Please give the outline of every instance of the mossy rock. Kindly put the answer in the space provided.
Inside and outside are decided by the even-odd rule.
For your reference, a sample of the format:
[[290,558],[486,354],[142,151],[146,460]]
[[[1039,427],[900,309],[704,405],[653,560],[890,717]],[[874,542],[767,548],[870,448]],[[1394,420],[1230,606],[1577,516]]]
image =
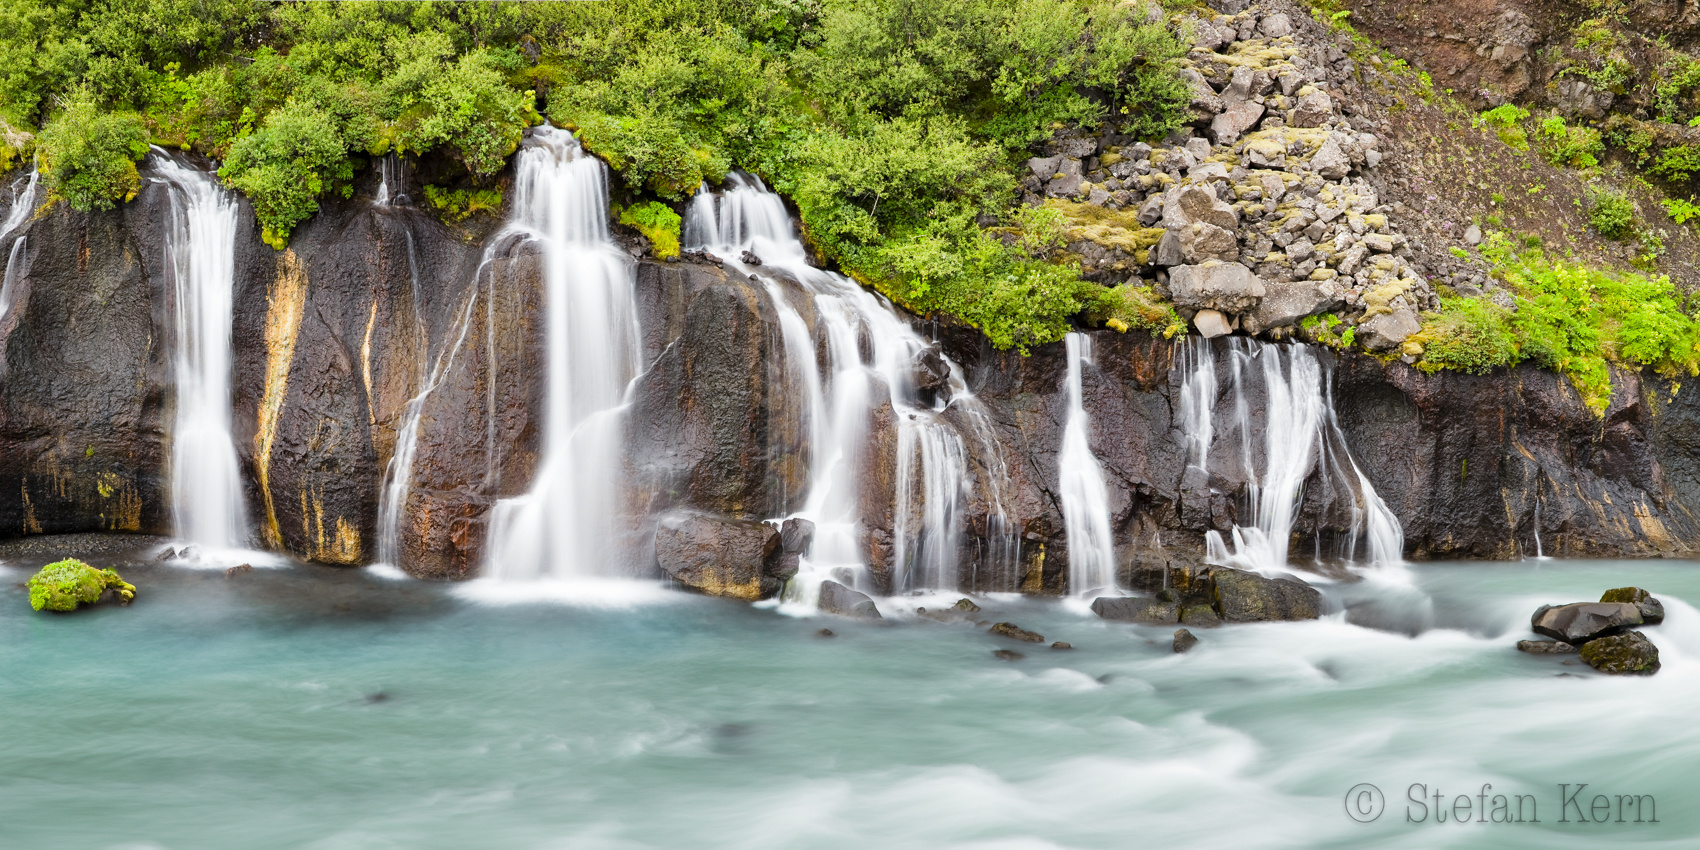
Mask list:
[[1617,675],[1653,675],[1660,669],[1659,653],[1656,646],[1639,631],[1629,631],[1621,634],[1589,641],[1583,645],[1580,651],[1581,658],[1592,667],[1605,673]]
[[32,610],[73,611],[81,604],[92,604],[108,600],[126,604],[133,600],[136,587],[126,582],[112,569],[97,569],[79,560],[68,559],[45,566],[27,581]]

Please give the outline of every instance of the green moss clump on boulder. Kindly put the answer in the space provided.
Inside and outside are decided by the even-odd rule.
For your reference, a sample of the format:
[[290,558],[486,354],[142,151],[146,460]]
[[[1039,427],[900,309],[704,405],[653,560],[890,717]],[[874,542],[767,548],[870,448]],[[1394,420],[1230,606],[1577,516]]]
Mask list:
[[663,203],[652,201],[634,205],[620,212],[618,218],[621,224],[636,228],[650,241],[654,255],[661,258],[676,257],[680,255],[680,246],[682,219],[678,213]]
[[99,602],[107,590],[115,591],[115,598],[122,604],[127,604],[134,599],[135,588],[110,569],[96,569],[78,559],[66,559],[44,567],[27,582],[31,607],[35,610],[73,611],[81,604],[93,604]]

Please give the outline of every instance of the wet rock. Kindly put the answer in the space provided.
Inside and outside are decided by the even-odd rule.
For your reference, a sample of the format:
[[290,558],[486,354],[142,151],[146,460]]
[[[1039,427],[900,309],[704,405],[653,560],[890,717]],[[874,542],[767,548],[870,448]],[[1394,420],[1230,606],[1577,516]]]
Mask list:
[[45,566],[27,580],[26,585],[31,608],[37,611],[70,612],[82,605],[91,605],[111,602],[126,606],[133,600],[136,588],[122,579],[116,572],[110,569],[97,569],[79,560],[65,559]]
[[948,365],[937,348],[930,347],[921,350],[916,357],[911,370],[914,387],[918,400],[925,406],[935,406],[940,402],[948,402],[950,394],[949,381],[950,371]]
[[1215,606],[1223,621],[1227,623],[1306,620],[1319,618],[1323,610],[1323,600],[1319,591],[1299,580],[1290,578],[1270,578],[1250,572],[1218,567],[1212,575]]
[[1654,675],[1660,668],[1658,648],[1639,631],[1629,631],[1622,634],[1591,640],[1580,648],[1580,658],[1596,670],[1615,675]]
[[1034,632],[1027,631],[1012,623],[1006,622],[1000,622],[993,625],[988,631],[993,635],[1026,642],[1038,643],[1043,642],[1043,636]]
[[774,578],[782,582],[787,581],[795,576],[800,567],[800,558],[808,553],[815,531],[814,525],[811,521],[800,518],[792,518],[784,521],[779,530],[780,540],[780,557],[770,573]]
[[1627,603],[1635,605],[1643,619],[1644,625],[1656,625],[1664,621],[1665,613],[1661,602],[1647,591],[1637,587],[1624,587],[1606,591],[1599,601],[1603,603]]
[[655,534],[656,559],[662,570],[685,587],[709,595],[753,601],[770,597],[778,592],[782,583],[775,571],[780,564],[781,536],[770,526],[759,522],[727,519],[700,514],[675,513],[663,517],[658,523]]
[[1573,644],[1579,644],[1621,632],[1644,623],[1641,613],[1635,604],[1624,602],[1596,603],[1575,603],[1557,606],[1542,605],[1531,618],[1531,629],[1541,635]]
[[822,628],[815,633],[817,637],[826,638],[831,638],[836,636],[834,632],[827,628]]
[[1171,624],[1179,622],[1179,607],[1175,603],[1140,597],[1099,597],[1093,601],[1090,609],[1102,619],[1114,621],[1154,624]]
[[750,266],[758,266],[762,265],[762,261],[759,256],[748,250],[743,250],[740,258],[743,263]]
[[1176,630],[1173,634],[1172,650],[1176,653],[1185,653],[1198,644],[1199,640],[1193,633],[1183,628]]
[[226,578],[233,578],[239,575],[253,572],[253,567],[249,564],[242,564],[225,569],[224,573]]
[[1550,640],[1544,641],[1519,640],[1516,645],[1520,652],[1532,654],[1572,654],[1578,652],[1578,647],[1567,642]]
[[881,615],[872,599],[865,594],[831,580],[825,580],[821,585],[819,601],[819,609],[824,612],[860,619],[881,619]]
[[1025,655],[1022,653],[1006,649],[993,650],[992,654],[996,659],[1006,661],[1018,661],[1024,659]]
[[1073,648],[1070,643],[1062,641],[1056,641],[1051,644],[1051,649],[1056,650],[1070,650]]
[[1221,619],[1217,613],[1209,604],[1189,604],[1182,606],[1180,614],[1180,622],[1184,625],[1196,627],[1213,628],[1221,626]]
[[1254,308],[1266,293],[1264,282],[1239,262],[1208,262],[1203,264],[1177,266],[1170,271],[1169,286],[1173,303],[1178,307],[1188,309],[1213,309],[1228,313],[1242,313]]
[[954,610],[968,614],[977,613],[983,609],[968,598],[961,598],[952,606]]

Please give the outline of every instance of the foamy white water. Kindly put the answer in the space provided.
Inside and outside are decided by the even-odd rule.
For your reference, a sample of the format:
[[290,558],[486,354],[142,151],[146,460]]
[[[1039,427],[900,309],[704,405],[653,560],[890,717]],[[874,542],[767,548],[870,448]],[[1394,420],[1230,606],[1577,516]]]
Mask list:
[[211,550],[237,550],[247,543],[245,507],[231,427],[231,342],[234,290],[234,248],[238,207],[233,197],[222,188],[212,174],[191,168],[155,147],[153,170],[169,189],[169,220],[166,232],[166,267],[172,283],[174,406],[171,461],[171,494],[175,536]]
[[1067,412],[1061,448],[1058,455],[1059,491],[1069,553],[1069,590],[1071,595],[1082,598],[1116,594],[1116,565],[1107,490],[1101,466],[1091,450],[1088,438],[1089,419],[1083,403],[1083,369],[1091,360],[1091,338],[1081,333],[1069,333],[1065,340],[1067,362],[1066,383]]

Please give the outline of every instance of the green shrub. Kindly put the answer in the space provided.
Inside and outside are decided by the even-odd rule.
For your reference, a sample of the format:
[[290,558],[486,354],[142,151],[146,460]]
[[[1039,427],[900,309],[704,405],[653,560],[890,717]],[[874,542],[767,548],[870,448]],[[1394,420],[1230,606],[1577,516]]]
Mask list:
[[507,85],[502,72],[514,68],[517,56],[482,49],[454,59],[453,49],[445,33],[430,33],[412,39],[413,55],[383,81],[383,115],[392,122],[387,133],[399,150],[422,154],[443,144],[454,150],[470,172],[477,175],[494,174],[517,148],[524,128],[537,121],[532,92],[517,92]]
[[127,602],[134,598],[135,587],[123,581],[116,572],[110,569],[96,569],[79,560],[69,559],[46,565],[27,581],[31,609],[63,612],[75,610],[79,604],[92,604],[98,601],[102,593],[109,588],[116,590],[123,601]]
[[353,168],[333,118],[318,107],[303,102],[293,102],[269,116],[263,128],[235,142],[219,175],[252,200],[267,243],[281,250],[294,226],[318,210],[317,198],[339,184],[344,197],[351,195]]
[[139,115],[132,112],[102,113],[89,89],[83,88],[73,94],[62,111],[50,120],[37,139],[36,149],[46,188],[63,198],[75,209],[82,211],[113,208],[117,203],[132,200],[141,185],[135,162],[145,156],[148,150],[146,129]]
[[422,188],[428,203],[448,222],[457,223],[478,212],[495,212],[500,210],[503,202],[503,192],[499,189],[450,189],[428,184]]
[[1507,103],[1481,113],[1479,121],[1494,130],[1502,142],[1519,151],[1527,151],[1529,147],[1525,131],[1520,124],[1530,116],[1530,112],[1511,103]]
[[1700,205],[1695,204],[1693,199],[1671,199],[1662,199],[1662,204],[1666,209],[1670,217],[1678,224],[1685,224],[1689,221],[1700,217]]
[[1695,102],[1696,94],[1700,92],[1700,60],[1678,55],[1669,59],[1656,77],[1655,96],[1654,101],[1660,120],[1671,123],[1682,124],[1694,117],[1700,110]]
[[662,203],[652,201],[634,205],[619,212],[619,221],[623,224],[636,228],[651,242],[653,255],[662,258],[679,257],[682,219],[672,208]]
[[1187,325],[1171,304],[1160,297],[1151,287],[1127,283],[1114,287],[1099,287],[1099,291],[1090,294],[1086,299],[1088,320],[1123,333],[1130,329],[1141,329],[1160,334],[1167,339],[1187,333]]
[[1552,164],[1577,168],[1590,168],[1598,164],[1598,156],[1604,153],[1604,145],[1599,131],[1588,127],[1568,127],[1561,116],[1553,115],[1544,120],[1540,126],[1539,137],[1543,154]]
[[1518,356],[1518,349],[1510,330],[1508,313],[1501,307],[1481,298],[1442,297],[1441,312],[1426,316],[1422,331],[1412,338],[1423,346],[1422,368],[1431,371],[1444,368],[1479,374],[1496,367],[1513,364]]
[[1625,194],[1607,189],[1592,187],[1587,192],[1586,212],[1591,226],[1604,238],[1615,240],[1623,240],[1634,234],[1638,225],[1633,202]]
[[1655,174],[1675,182],[1685,182],[1693,179],[1700,171],[1700,146],[1692,145],[1680,145],[1666,148],[1656,156],[1654,165],[1649,169]]

